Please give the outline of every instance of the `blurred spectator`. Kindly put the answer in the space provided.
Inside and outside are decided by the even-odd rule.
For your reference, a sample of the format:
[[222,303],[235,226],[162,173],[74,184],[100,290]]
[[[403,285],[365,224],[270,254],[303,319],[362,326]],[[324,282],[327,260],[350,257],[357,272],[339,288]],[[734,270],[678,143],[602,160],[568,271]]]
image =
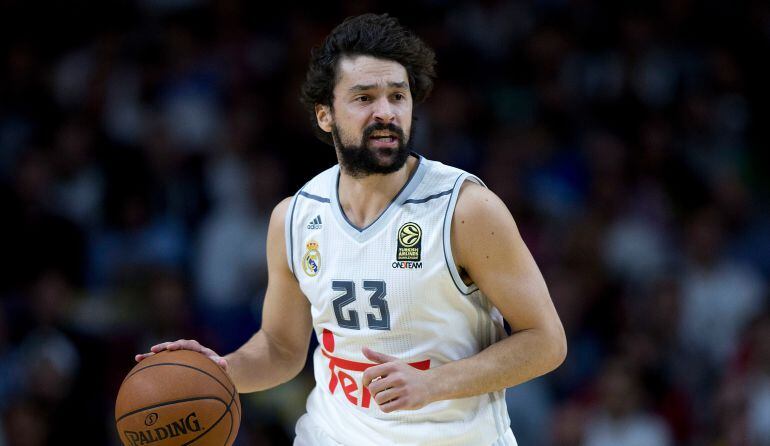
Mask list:
[[221,119],[220,102],[222,95],[221,90],[221,75],[215,54],[208,54],[207,45],[197,39],[192,29],[182,26],[171,26],[165,30],[163,43],[168,57],[168,76],[160,84],[157,92],[159,108],[162,114],[160,118],[172,144],[177,148],[184,151],[202,151],[209,150],[220,136]]
[[672,444],[668,428],[662,419],[644,408],[646,395],[634,370],[616,358],[608,362],[598,380],[600,402],[596,411],[587,422],[583,445],[588,446],[666,446]]
[[748,436],[753,443],[759,445],[770,444],[770,342],[770,312],[765,312],[756,322],[749,333],[750,348],[751,354],[747,374],[747,385],[746,389],[747,403],[747,424]]
[[128,170],[127,175],[136,178],[137,183],[116,184],[105,198],[107,202],[107,225],[102,229],[92,234],[89,251],[89,282],[92,287],[114,286],[126,280],[133,280],[145,270],[157,266],[176,268],[182,267],[186,250],[186,232],[180,217],[172,214],[165,215],[155,210],[151,205],[152,192],[147,184],[149,180],[137,165],[123,164],[123,168]]
[[244,342],[258,327],[261,320],[262,295],[266,286],[266,238],[272,203],[279,202],[283,182],[281,163],[270,155],[263,155],[247,157],[243,154],[231,153],[211,165],[208,178],[214,202],[212,213],[202,222],[196,257],[197,284],[201,305],[207,316],[206,326],[220,350],[233,350]]
[[[14,399],[19,392],[21,387],[21,382],[24,370],[19,357],[18,348],[11,343],[10,332],[8,323],[6,319],[6,311],[4,307],[0,305],[0,411],[6,409]],[[0,431],[2,428],[2,423],[0,420]]]
[[55,167],[57,176],[52,193],[55,198],[53,204],[57,213],[74,222],[84,229],[91,229],[97,227],[101,221],[101,209],[104,191],[104,182],[100,168],[95,161],[95,148],[97,136],[93,127],[88,125],[84,117],[79,119],[74,118],[65,124],[58,130],[55,141]]
[[33,403],[28,401],[21,401],[11,406],[4,414],[3,421],[5,433],[4,439],[0,440],[0,444],[4,446],[43,446],[48,444],[49,432],[46,418],[42,409]]
[[724,256],[722,220],[714,209],[706,209],[697,213],[689,224],[685,268],[682,280],[683,298],[680,325],[680,336],[685,348],[696,354],[702,354],[712,367],[721,367],[736,348],[739,335],[750,320],[762,310],[765,285],[756,271],[750,266],[733,261]]
[[553,403],[546,380],[536,380],[506,390],[506,401],[512,429],[515,429],[517,442],[521,444],[547,444],[550,424],[552,419]]

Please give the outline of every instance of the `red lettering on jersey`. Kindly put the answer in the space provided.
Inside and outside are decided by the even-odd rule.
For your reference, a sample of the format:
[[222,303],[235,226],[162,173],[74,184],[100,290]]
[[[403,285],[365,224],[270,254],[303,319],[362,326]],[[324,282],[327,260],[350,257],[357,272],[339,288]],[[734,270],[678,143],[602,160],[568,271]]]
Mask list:
[[[379,365],[375,363],[369,363],[359,362],[333,356],[335,345],[333,333],[327,329],[323,329],[321,353],[329,359],[330,378],[329,383],[329,390],[333,395],[339,383],[342,388],[343,393],[349,402],[354,405],[358,405],[358,398],[352,394],[358,390],[359,386],[356,380],[349,374],[343,371],[362,372],[371,367]],[[371,396],[369,389],[361,384],[361,407],[367,408],[370,406]],[[430,367],[430,359],[409,363],[407,364],[419,370],[428,370]]]
[[340,370],[337,373],[342,386],[343,392],[345,396],[353,405],[357,405],[358,401],[356,397],[351,394],[357,390],[358,390],[358,386],[353,378],[348,374]]
[[370,405],[371,396],[370,392],[366,386],[363,386],[362,393],[362,404],[361,404],[363,408],[368,408]]

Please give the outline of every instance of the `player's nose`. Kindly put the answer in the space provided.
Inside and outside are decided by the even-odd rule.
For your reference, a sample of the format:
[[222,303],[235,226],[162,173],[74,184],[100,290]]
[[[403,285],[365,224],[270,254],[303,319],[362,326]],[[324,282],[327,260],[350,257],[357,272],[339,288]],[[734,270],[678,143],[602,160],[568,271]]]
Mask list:
[[373,115],[374,119],[378,122],[386,123],[390,123],[394,121],[395,117],[395,112],[392,104],[385,98],[380,98],[375,104],[373,110]]

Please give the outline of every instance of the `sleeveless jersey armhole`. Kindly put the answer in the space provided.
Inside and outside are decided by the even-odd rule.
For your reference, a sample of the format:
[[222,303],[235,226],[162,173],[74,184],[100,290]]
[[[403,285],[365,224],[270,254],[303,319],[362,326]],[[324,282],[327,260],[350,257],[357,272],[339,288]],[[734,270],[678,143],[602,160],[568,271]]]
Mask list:
[[478,290],[476,284],[466,285],[462,279],[453,257],[451,243],[451,227],[453,216],[461,188],[465,181],[471,181],[484,187],[487,186],[477,177],[467,173],[462,173],[457,178],[454,184],[443,222],[443,246],[446,263],[448,269],[455,285],[460,292],[465,295],[469,295]]
[[296,276],[294,269],[294,264],[293,257],[294,253],[293,248],[293,225],[294,213],[299,193],[298,191],[292,198],[289,204],[285,218],[284,225],[285,237],[286,257],[290,271]]

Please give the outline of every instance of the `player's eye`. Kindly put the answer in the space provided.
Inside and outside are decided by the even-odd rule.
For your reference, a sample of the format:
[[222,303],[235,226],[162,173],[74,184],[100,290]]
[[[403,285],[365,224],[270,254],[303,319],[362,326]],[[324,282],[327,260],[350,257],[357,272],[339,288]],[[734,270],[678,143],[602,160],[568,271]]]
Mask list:
[[406,96],[402,93],[395,93],[393,98],[399,101],[406,99]]
[[368,96],[362,95],[364,96],[359,96],[355,98],[356,101],[363,102],[368,102],[370,98]]

